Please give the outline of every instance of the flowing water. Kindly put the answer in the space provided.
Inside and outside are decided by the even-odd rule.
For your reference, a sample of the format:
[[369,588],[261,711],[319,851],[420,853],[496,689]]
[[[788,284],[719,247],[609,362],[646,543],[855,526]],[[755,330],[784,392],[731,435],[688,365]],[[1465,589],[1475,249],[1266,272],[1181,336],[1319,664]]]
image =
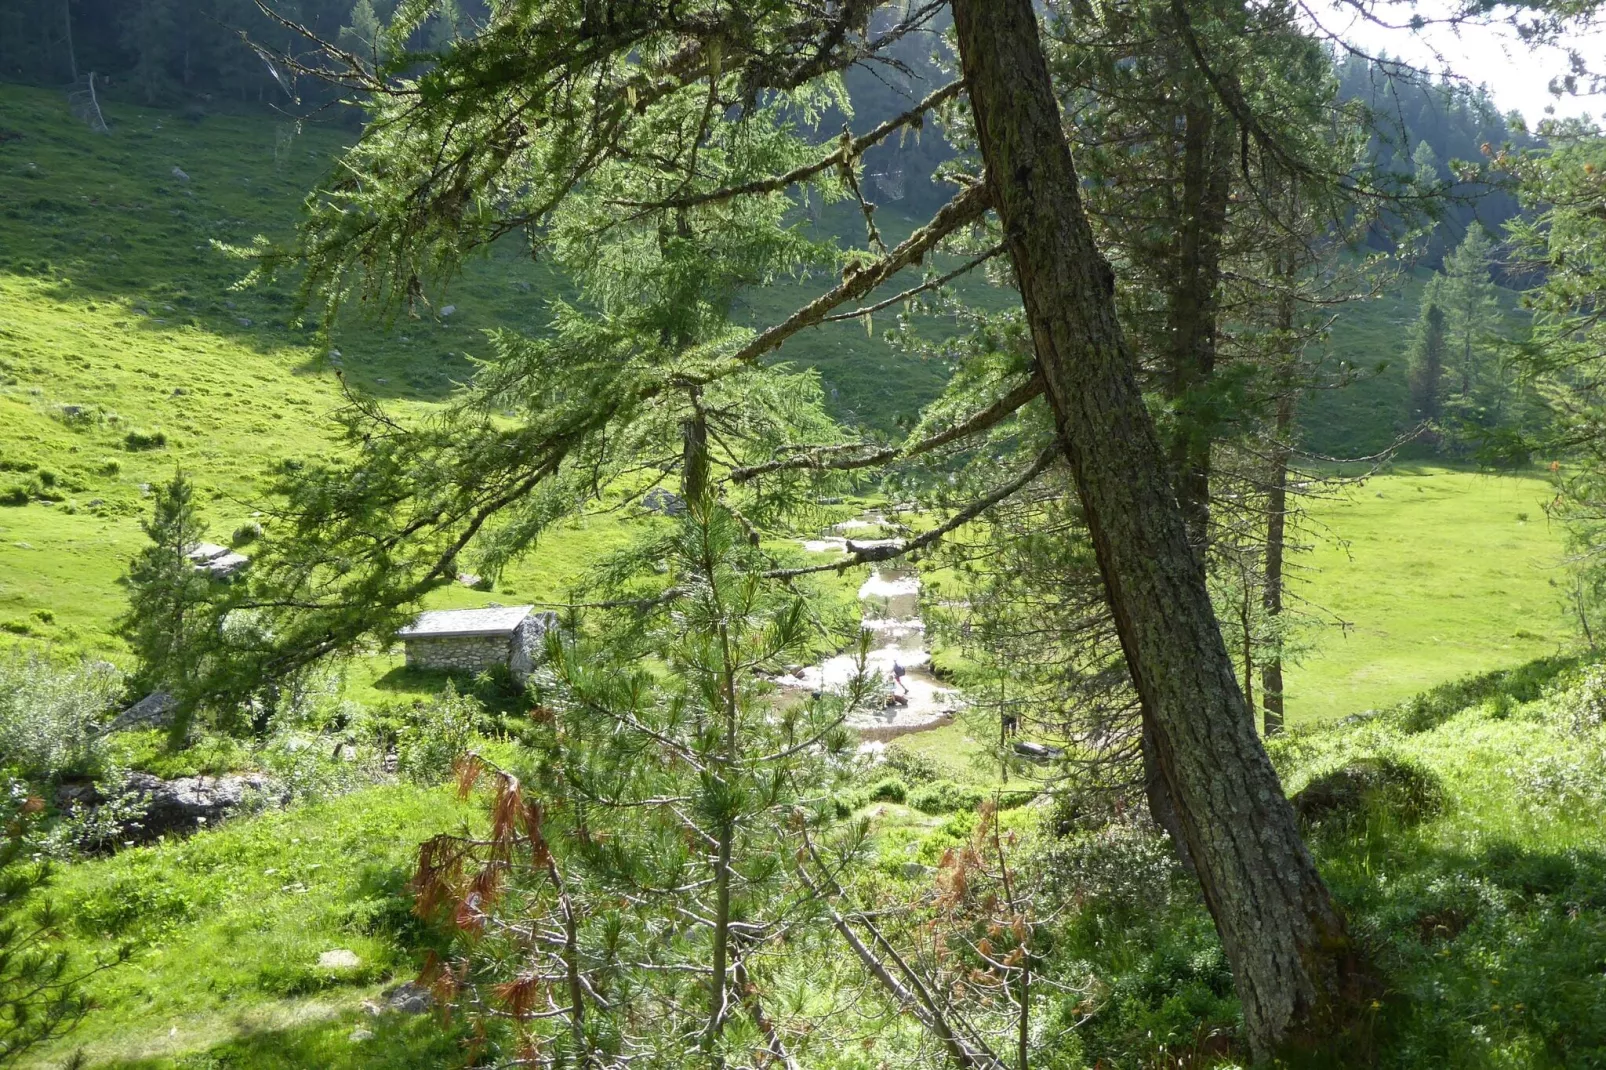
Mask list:
[[[931,656],[925,645],[925,625],[920,615],[921,586],[917,570],[892,564],[875,567],[858,592],[862,615],[861,626],[873,635],[865,666],[884,679],[884,694],[892,694],[893,665],[900,664],[906,669],[907,705],[889,704],[851,717],[849,723],[867,740],[884,740],[948,723],[962,703],[958,691],[942,686],[930,673]],[[840,654],[781,682],[813,690],[841,688],[854,677],[858,667],[853,653]],[[836,524],[832,535],[803,542],[812,553],[846,553],[849,533],[880,529],[879,521],[869,518]],[[854,546],[874,545],[878,540],[854,538]]]

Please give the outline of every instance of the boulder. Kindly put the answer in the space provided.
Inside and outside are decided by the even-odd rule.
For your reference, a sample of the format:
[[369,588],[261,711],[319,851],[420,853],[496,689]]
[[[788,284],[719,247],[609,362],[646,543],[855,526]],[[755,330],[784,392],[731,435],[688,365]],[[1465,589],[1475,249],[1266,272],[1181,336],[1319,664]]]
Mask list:
[[[279,797],[280,788],[271,778],[257,773],[188,777],[168,781],[144,772],[129,773],[123,784],[123,793],[139,801],[143,814],[117,830],[114,839],[121,841],[148,842],[165,835],[187,834],[217,823],[239,808],[253,792]],[[109,801],[96,784],[87,782],[67,782],[57,789],[57,804],[64,812],[97,807]]]
[[169,726],[177,703],[168,692],[157,691],[148,695],[123,711],[114,719],[108,728],[112,731]]
[[1030,741],[1014,741],[1013,746],[1014,753],[1031,761],[1049,761],[1063,756],[1064,752],[1062,748]]
[[209,562],[228,553],[228,548],[217,544],[208,542],[201,542],[187,549],[185,556],[191,561],[197,564]]
[[183,182],[190,182],[190,176],[178,166],[173,166],[171,173],[173,177]]
[[352,969],[360,965],[360,958],[352,951],[348,949],[331,949],[320,954],[318,961],[319,968],[326,969]]
[[649,490],[641,499],[642,506],[652,512],[669,516],[679,516],[685,512],[685,502],[681,497],[661,487],[656,487]]
[[434,997],[428,989],[409,981],[385,990],[382,995],[384,1000],[383,1009],[408,1014],[419,1014],[428,1012],[434,1006]]
[[236,552],[229,552],[207,562],[203,567],[213,579],[222,580],[230,579],[246,567],[249,563],[249,557]]
[[126,787],[146,798],[146,810],[136,838],[153,839],[160,835],[189,833],[218,822],[240,807],[250,792],[273,793],[278,789],[270,777],[260,774],[232,774],[216,777],[203,776],[180,778],[168,781],[145,773],[131,773]]

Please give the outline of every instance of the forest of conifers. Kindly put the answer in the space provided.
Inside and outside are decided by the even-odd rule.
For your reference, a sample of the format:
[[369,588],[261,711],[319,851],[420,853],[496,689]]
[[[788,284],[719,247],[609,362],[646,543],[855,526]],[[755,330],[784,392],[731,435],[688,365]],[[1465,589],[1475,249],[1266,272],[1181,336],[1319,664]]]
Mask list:
[[[1586,1068],[1606,1063],[1606,665],[1595,645],[1605,594],[1606,401],[1601,396],[1606,136],[1587,120],[1501,114],[1476,72],[1429,72],[1342,40],[1300,4],[1238,2],[458,0],[9,0],[0,6],[0,1067],[1144,1068],[1256,1066]],[[1350,13],[1425,36],[1515,26],[1525,44],[1567,47],[1595,9],[1551,0],[1513,9],[1359,6]],[[1591,57],[1575,51],[1557,89],[1589,89]]]

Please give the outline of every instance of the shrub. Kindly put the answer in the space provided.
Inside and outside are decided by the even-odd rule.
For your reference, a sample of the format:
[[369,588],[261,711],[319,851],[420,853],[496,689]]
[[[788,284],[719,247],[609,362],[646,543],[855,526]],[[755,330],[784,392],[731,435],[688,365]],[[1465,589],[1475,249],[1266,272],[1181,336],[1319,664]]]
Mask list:
[[1381,755],[1358,759],[1315,778],[1292,798],[1293,805],[1303,819],[1313,823],[1329,822],[1344,825],[1373,816],[1386,815],[1407,828],[1442,811],[1445,797],[1442,783],[1436,774],[1417,763]]
[[975,809],[984,798],[984,793],[976,787],[944,780],[940,780],[917,789],[908,796],[909,805],[928,814],[940,814]]
[[13,507],[26,506],[29,502],[31,497],[27,486],[22,484],[13,484],[0,490],[0,506],[9,506]]
[[123,687],[120,671],[105,662],[82,661],[72,665],[59,664],[36,652],[14,653],[0,661],[0,753],[5,763],[27,779],[51,778],[69,772],[90,772],[98,761],[101,727]]
[[867,790],[869,800],[902,803],[906,800],[908,792],[907,786],[902,779],[895,777],[881,779]]
[[262,525],[255,521],[248,521],[235,529],[231,536],[231,545],[237,548],[249,545],[261,537],[263,533]]
[[1047,890],[1052,901],[1080,903],[1099,913],[1134,917],[1145,911],[1163,909],[1171,903],[1180,884],[1186,883],[1169,840],[1155,827],[1130,821],[1112,822],[1094,830],[1041,841],[1030,867],[1047,876]]
[[126,449],[133,452],[165,448],[167,444],[167,439],[163,430],[147,431],[137,429],[128,431],[124,438],[124,444]]
[[36,476],[27,489],[31,496],[45,501],[58,502],[65,500],[66,495],[56,488],[53,481],[48,484]]
[[883,754],[882,762],[888,769],[897,774],[907,783],[915,784],[932,782],[940,779],[940,771],[935,762],[927,756],[910,750],[898,744],[894,743],[887,746]]
[[1561,754],[1540,755],[1525,767],[1513,771],[1518,793],[1526,802],[1541,809],[1596,809],[1606,800],[1606,755],[1597,747],[1584,746]]
[[459,694],[449,681],[446,687],[431,703],[414,708],[398,732],[397,741],[397,770],[403,775],[422,784],[439,783],[448,777],[456,760],[469,750],[473,741],[477,722],[484,712],[483,706],[475,697]]
[[1580,734],[1589,732],[1606,722],[1606,666],[1594,665],[1587,670],[1579,684],[1565,695],[1558,703],[1563,721],[1570,730]]

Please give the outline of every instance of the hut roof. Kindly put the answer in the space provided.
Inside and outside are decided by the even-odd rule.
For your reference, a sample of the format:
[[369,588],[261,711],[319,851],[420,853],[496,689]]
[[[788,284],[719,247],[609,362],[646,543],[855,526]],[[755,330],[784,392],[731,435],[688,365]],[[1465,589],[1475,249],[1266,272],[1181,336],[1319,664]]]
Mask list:
[[535,607],[529,605],[457,610],[424,611],[409,625],[399,630],[397,634],[404,639],[421,638],[443,638],[510,635]]

